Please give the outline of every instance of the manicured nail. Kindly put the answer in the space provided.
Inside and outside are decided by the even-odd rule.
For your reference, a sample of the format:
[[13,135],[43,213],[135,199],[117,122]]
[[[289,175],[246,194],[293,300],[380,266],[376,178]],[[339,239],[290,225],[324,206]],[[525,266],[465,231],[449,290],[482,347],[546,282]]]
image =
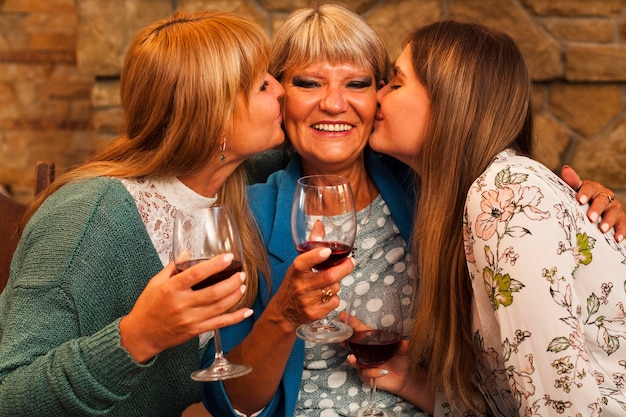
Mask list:
[[389,372],[390,371],[384,369],[379,372],[381,376],[382,374],[383,376],[388,374]]
[[245,282],[246,277],[246,273],[244,272],[240,272],[240,276],[241,282]]
[[244,294],[246,290],[246,285],[241,285],[240,288],[241,293]]
[[328,257],[330,256],[332,252],[330,248],[323,248],[319,253],[320,256],[323,257]]
[[231,263],[234,258],[234,255],[231,253],[227,253],[229,254],[225,254],[223,259],[225,263]]
[[579,202],[584,205],[585,204],[588,202],[588,197],[586,195],[582,195],[580,198]]
[[598,214],[594,212],[592,213],[591,213],[589,217],[592,222],[595,223],[598,219]]
[[619,244],[620,243],[624,240],[624,236],[620,234],[620,235],[617,236],[617,240]]
[[246,311],[244,313],[244,318],[247,318],[251,316],[254,312],[254,310],[250,309],[246,309]]
[[602,223],[600,227],[601,231],[604,233],[608,232],[609,228],[609,225],[606,223]]

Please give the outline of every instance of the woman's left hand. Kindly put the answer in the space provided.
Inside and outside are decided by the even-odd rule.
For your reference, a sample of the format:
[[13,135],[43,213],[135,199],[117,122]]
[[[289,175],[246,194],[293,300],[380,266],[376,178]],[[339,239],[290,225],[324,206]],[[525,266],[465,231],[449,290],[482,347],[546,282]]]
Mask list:
[[378,389],[390,392],[397,395],[407,382],[410,372],[408,353],[408,340],[403,340],[397,353],[390,360],[379,367],[375,368],[364,368],[359,365],[354,355],[350,354],[347,359],[347,364],[359,370],[359,374],[362,381],[369,383],[370,378],[377,378],[376,384]]
[[620,201],[616,199],[614,193],[609,189],[597,182],[588,180],[581,180],[575,170],[569,166],[565,165],[562,169],[562,179],[571,187],[578,192],[577,197],[578,201],[582,204],[590,203],[587,215],[592,222],[596,222],[601,217],[602,219],[599,226],[602,232],[606,233],[613,228],[615,229],[615,240],[619,242],[623,241],[626,234],[626,214],[623,210]]
[[409,341],[403,340],[399,349],[395,356],[380,367],[376,368],[364,368],[359,365],[354,355],[350,354],[347,359],[348,365],[359,370],[359,374],[362,381],[369,383],[371,378],[377,378],[376,383],[377,389],[383,390],[394,394],[419,407],[432,415],[434,408],[435,395],[428,387],[426,380],[426,372],[420,372],[418,373],[411,369],[409,358]]

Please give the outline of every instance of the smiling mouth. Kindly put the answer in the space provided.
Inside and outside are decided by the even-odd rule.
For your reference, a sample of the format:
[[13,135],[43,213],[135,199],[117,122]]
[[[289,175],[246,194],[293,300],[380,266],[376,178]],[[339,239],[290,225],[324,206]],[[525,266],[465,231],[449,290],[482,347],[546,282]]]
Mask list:
[[353,126],[349,124],[315,124],[311,127],[319,131],[334,132],[342,132],[352,130]]

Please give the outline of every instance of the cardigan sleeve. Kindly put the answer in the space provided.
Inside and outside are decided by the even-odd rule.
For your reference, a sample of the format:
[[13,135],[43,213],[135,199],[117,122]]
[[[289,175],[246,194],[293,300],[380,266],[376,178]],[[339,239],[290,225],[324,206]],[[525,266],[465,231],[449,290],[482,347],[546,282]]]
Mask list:
[[[137,270],[124,262],[124,252],[141,243],[136,239],[137,231],[124,220],[132,216],[132,201],[107,201],[111,196],[106,187],[98,194],[92,190],[70,187],[58,191],[45,202],[28,224],[15,255],[9,284],[0,297],[0,416],[66,415],[79,416],[104,414],[129,396],[141,381],[144,370],[151,366],[138,364],[120,344],[119,321],[122,312],[128,312],[145,281],[130,290],[124,286],[128,274],[136,274]],[[141,246],[137,246],[131,256],[145,259]],[[122,307],[126,299],[129,304]]]

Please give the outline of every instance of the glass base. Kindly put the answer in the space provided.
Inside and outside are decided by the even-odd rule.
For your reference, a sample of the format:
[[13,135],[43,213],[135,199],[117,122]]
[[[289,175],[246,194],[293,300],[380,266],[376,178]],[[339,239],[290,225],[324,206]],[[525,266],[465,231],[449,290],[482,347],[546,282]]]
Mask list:
[[349,413],[349,417],[395,417],[397,416],[395,412],[389,409],[379,407],[374,405],[374,406],[370,405],[359,409]]
[[344,341],[350,338],[353,333],[353,329],[349,326],[341,322],[326,320],[324,320],[299,326],[296,332],[297,336],[307,341],[315,343],[336,343]]
[[207,368],[195,371],[191,375],[192,379],[199,382],[209,382],[241,377],[251,372],[252,368],[247,365],[243,365],[227,363],[225,364],[217,365],[213,365]]

